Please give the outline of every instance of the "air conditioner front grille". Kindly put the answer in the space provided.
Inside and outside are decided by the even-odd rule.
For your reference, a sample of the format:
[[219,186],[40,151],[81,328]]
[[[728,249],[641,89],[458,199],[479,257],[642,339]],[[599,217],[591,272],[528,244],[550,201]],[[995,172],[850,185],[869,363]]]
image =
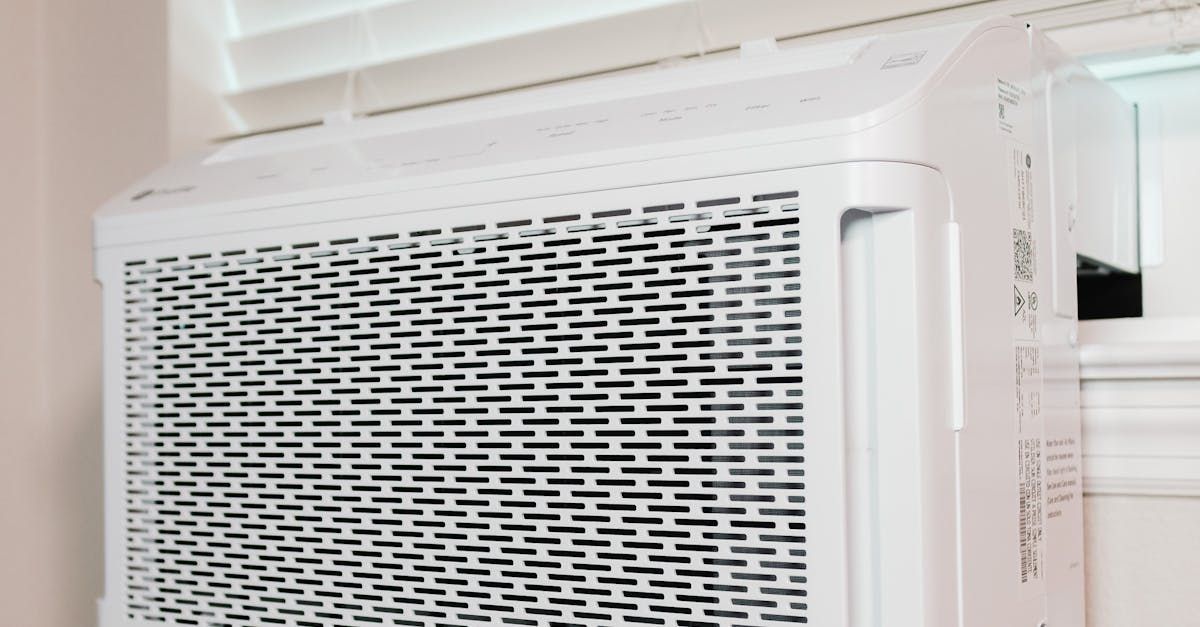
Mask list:
[[207,626],[320,625],[755,626],[807,623],[800,281],[795,192],[468,225],[425,228],[318,242],[281,241],[261,248],[129,261],[124,282],[126,615],[133,620]]

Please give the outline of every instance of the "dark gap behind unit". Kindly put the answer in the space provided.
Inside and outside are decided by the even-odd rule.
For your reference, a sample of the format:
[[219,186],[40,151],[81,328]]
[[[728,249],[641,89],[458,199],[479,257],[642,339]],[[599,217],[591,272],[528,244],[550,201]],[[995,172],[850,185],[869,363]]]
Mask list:
[[1110,270],[1081,258],[1078,263],[1077,273],[1078,307],[1079,320],[1086,320],[1134,317],[1143,317],[1142,299],[1142,275],[1138,273],[1129,273]]

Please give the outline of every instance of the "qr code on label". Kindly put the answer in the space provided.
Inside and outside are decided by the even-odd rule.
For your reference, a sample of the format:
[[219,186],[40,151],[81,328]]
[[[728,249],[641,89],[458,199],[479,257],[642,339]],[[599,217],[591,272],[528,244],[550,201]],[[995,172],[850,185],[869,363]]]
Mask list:
[[1032,282],[1034,278],[1033,242],[1030,232],[1022,229],[1013,229],[1013,246],[1014,280]]

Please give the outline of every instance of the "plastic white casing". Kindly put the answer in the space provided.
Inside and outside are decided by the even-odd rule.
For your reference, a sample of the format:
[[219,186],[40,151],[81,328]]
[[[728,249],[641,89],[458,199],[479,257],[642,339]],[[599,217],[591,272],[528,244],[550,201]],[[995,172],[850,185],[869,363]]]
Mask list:
[[[797,216],[803,328],[805,608],[787,610],[815,625],[891,626],[1084,625],[1073,221],[1066,190],[1092,189],[1083,159],[1061,166],[1067,150],[1048,126],[1059,119],[1045,93],[1059,76],[1071,75],[1068,88],[1105,98],[1112,133],[1090,137],[1118,155],[1132,150],[1131,117],[1105,89],[1036,32],[1008,18],[709,63],[642,76],[615,78],[243,140],[205,155],[171,164],[112,200],[96,217],[96,273],[105,290],[106,597],[101,603],[102,627],[160,625],[145,605],[156,592],[130,588],[154,579],[131,574],[130,528],[161,523],[130,494],[131,474],[156,419],[126,396],[144,380],[130,354],[154,356],[160,345],[131,340],[134,260],[185,281],[200,254],[266,260],[281,243],[346,241],[382,233],[548,218],[618,207],[644,208],[684,200],[687,206],[660,219],[707,214],[714,220],[739,214],[691,203],[737,194],[739,211],[761,205]],[[724,619],[677,600],[684,619],[717,625],[770,624],[784,609]],[[319,621],[303,605],[245,602],[282,621]],[[407,616],[408,624],[459,624],[462,612],[498,623],[501,615],[473,606],[437,619]],[[207,608],[178,624],[252,624]],[[615,611],[603,619],[560,616],[555,623],[630,624]],[[752,194],[796,190],[789,200],[756,202]],[[180,582],[160,579],[167,595],[179,595]],[[342,292],[333,301],[353,305],[356,297]],[[615,221],[580,226],[617,230]]]

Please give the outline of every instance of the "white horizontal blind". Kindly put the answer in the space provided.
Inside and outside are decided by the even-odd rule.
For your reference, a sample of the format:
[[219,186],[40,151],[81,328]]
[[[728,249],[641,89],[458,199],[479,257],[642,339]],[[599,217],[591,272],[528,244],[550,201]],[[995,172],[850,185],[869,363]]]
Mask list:
[[283,84],[296,83],[335,73],[376,68],[383,65],[534,34],[654,9],[671,4],[673,0],[578,0],[571,2],[532,0],[499,1],[491,0],[370,0],[340,4],[310,1],[294,4],[277,0],[240,0],[235,3],[237,33],[230,37],[227,44],[236,82],[233,87],[236,92],[252,92]]
[[[1197,63],[1200,58],[1188,52],[1200,39],[1200,0],[993,0],[985,3],[960,0],[859,0],[839,4],[782,0],[232,0],[197,3],[192,0],[173,0],[173,70],[191,89],[191,97],[173,96],[181,112],[177,124],[189,124],[197,107],[214,111],[201,134],[211,138],[314,123],[331,111],[374,112],[431,103],[652,64],[662,60],[731,50],[744,41],[769,37],[801,43],[1010,14],[1028,20],[1050,31],[1071,53],[1123,63],[1132,53],[1169,52],[1167,67]],[[1146,66],[1115,63],[1107,71],[1126,73]],[[197,83],[203,83],[211,102],[195,102]]]

